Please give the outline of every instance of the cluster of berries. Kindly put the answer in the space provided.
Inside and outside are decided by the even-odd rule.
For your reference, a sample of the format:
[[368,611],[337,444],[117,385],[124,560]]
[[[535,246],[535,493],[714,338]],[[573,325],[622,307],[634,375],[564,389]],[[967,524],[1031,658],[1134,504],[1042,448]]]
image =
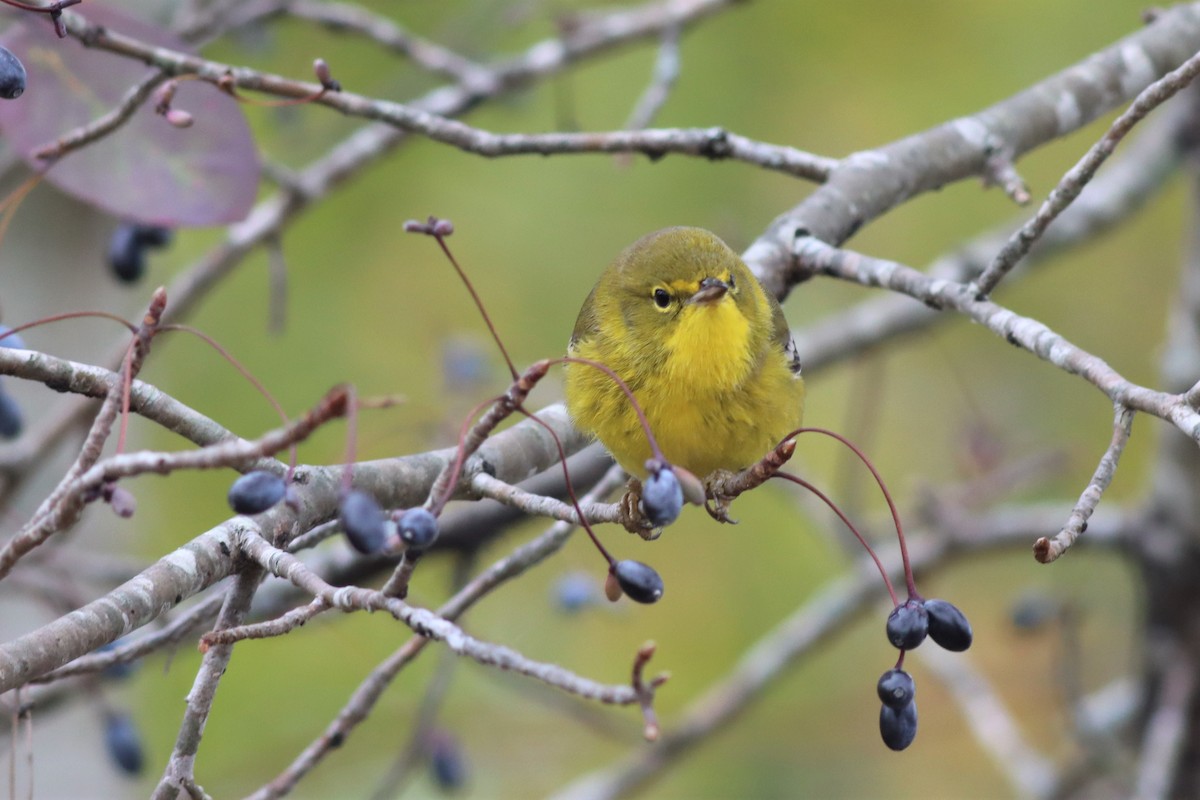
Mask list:
[[[647,463],[648,476],[642,487],[641,510],[654,527],[661,528],[673,523],[681,513],[684,501],[682,487],[672,467],[664,462],[653,459]],[[611,561],[605,584],[605,594],[609,600],[615,602],[623,594],[636,602],[647,604],[656,603],[663,595],[664,583],[660,575],[647,564],[632,560]]]
[[107,257],[108,265],[114,276],[124,283],[133,283],[140,279],[146,271],[146,249],[164,247],[170,243],[173,233],[169,228],[132,222],[122,222],[114,231],[109,242]]
[[[371,495],[361,490],[350,489],[343,493],[339,502],[339,522],[349,544],[357,551],[365,555],[380,553],[388,548],[389,539],[396,537],[410,553],[423,552],[434,544],[439,532],[437,517],[427,509],[418,507],[387,515]],[[232,485],[228,494],[229,506],[238,514],[253,515],[265,512],[281,502],[293,502],[290,492],[291,484],[282,476],[263,470],[255,470],[240,476]]]
[[915,702],[915,684],[910,674],[902,669],[905,652],[918,646],[928,637],[945,649],[956,652],[966,651],[972,643],[973,635],[969,622],[960,610],[948,602],[938,599],[924,599],[911,594],[907,601],[897,605],[888,617],[886,629],[888,640],[902,651],[897,665],[883,674],[877,683],[877,693],[882,703],[879,722],[882,739],[890,749],[897,751],[906,749],[914,740],[917,730],[917,710]]

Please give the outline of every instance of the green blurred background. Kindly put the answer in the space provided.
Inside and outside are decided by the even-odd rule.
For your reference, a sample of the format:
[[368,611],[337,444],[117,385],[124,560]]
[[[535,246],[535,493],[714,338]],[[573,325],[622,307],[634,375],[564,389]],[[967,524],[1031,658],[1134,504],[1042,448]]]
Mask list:
[[[351,380],[363,394],[402,393],[407,403],[363,419],[359,456],[373,458],[446,446],[467,408],[505,386],[504,372],[466,293],[431,241],[401,233],[403,220],[436,213],[458,226],[452,243],[519,364],[562,353],[579,305],[600,269],[624,244],[672,223],[709,227],[740,251],[778,214],[812,190],[803,182],[743,165],[671,156],[654,163],[601,156],[483,158],[415,140],[304,216],[282,240],[290,278],[286,331],[268,334],[266,255],[251,257],[192,320],[241,358],[291,412],[308,407],[330,384]],[[1002,3],[758,0],[706,21],[685,34],[679,82],[656,126],[722,126],[754,138],[837,157],[881,144],[988,106],[1139,28],[1142,3],[1131,0],[1012,0]],[[674,675],[658,697],[665,726],[774,624],[853,563],[833,523],[805,515],[791,491],[769,486],[736,502],[737,527],[719,526],[694,509],[651,545],[612,527],[600,532],[619,555],[653,563],[666,580],[666,596],[654,607],[602,606],[566,615],[552,599],[557,580],[576,569],[601,578],[600,560],[582,539],[468,615],[467,631],[605,682],[624,682],[634,650],[648,638],[660,645],[653,665]],[[892,348],[809,376],[809,423],[843,431],[870,452],[909,515],[918,491],[963,480],[968,434],[986,427],[1005,460],[1061,452],[1067,465],[1005,499],[1058,501],[1064,520],[1109,439],[1111,405],[1101,394],[974,326],[955,321]],[[914,658],[922,728],[910,750],[894,755],[879,742],[875,680],[894,660],[879,606],[774,685],[769,694],[645,793],[654,797],[1009,797],[1013,790],[970,736],[964,719],[933,675]],[[1055,675],[1062,649],[1054,632],[1020,635],[1009,622],[1012,603],[1027,589],[1073,600],[1083,611],[1084,687],[1096,690],[1137,663],[1137,588],[1118,560],[1081,548],[1051,568],[1037,565],[1026,550],[956,564],[924,581],[925,594],[950,598],[970,615],[977,639],[967,658],[995,682],[1032,743],[1052,758],[1073,754]],[[371,668],[407,638],[406,630],[384,617],[330,616],[284,638],[239,645],[221,686],[197,764],[197,778],[215,797],[240,796],[272,777],[320,732]],[[1178,182],[1130,223],[1000,292],[998,301],[1048,324],[1136,381],[1153,385],[1181,247],[1184,187]],[[641,745],[636,711],[583,708],[517,677],[460,662],[440,722],[460,740],[470,776],[463,797],[541,796]],[[136,290],[117,288],[103,271],[100,243],[113,223],[72,209],[83,243],[58,266],[36,262],[39,221],[68,203],[43,187],[19,214],[0,258],[6,322],[20,321],[10,297],[23,297],[21,319],[88,305],[135,315],[148,295],[220,238],[220,231],[184,231]],[[621,126],[649,77],[657,48],[648,43],[614,53],[473,113],[466,121],[494,131],[607,130]],[[318,55],[353,92],[404,101],[437,84],[369,43],[282,21],[205,50],[210,57],[305,78]],[[229,472],[136,480],[140,512],[130,524],[92,508],[75,541],[155,557],[225,518]],[[919,199],[856,235],[853,248],[920,266],[1015,213],[1004,194],[971,180]],[[585,2],[364,2],[436,41],[485,61],[552,35],[555,16]],[[447,663],[433,648],[399,679],[367,722],[294,793],[306,798],[367,796],[403,746],[430,676]],[[273,426],[271,410],[229,368],[194,341],[160,345],[143,375],[246,437]],[[131,796],[147,794],[170,751],[199,656],[187,645],[168,661],[156,659],[111,698],[132,709],[145,736],[150,765],[141,784],[121,784]],[[268,159],[299,169],[357,125],[325,109],[246,109]],[[870,518],[882,508],[874,492],[831,443],[803,440],[797,460],[805,475]],[[798,287],[784,307],[795,330],[873,295],[873,290],[821,279]],[[1020,162],[1035,199],[1042,197],[1103,129],[1097,125]],[[1140,419],[1109,501],[1134,501],[1144,489],[1158,427]],[[449,564],[435,558],[418,571],[413,599],[433,606],[448,594]],[[345,429],[333,425],[301,448],[302,461],[338,461]],[[31,345],[83,360],[91,333],[77,324],[51,344],[30,335]],[[445,379],[448,348],[484,371],[466,390]],[[484,552],[484,564],[545,527],[535,520]],[[179,447],[179,439],[135,424],[140,446]],[[422,772],[407,796],[439,796]],[[536,393],[535,406],[560,397],[556,378]],[[51,770],[66,754],[40,750],[39,770]],[[19,386],[27,403],[47,394]]]

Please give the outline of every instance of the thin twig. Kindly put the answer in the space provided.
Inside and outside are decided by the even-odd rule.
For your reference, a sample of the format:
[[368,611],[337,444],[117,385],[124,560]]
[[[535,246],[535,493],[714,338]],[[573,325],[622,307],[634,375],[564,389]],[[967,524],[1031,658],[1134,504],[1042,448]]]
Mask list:
[[1200,413],[1186,402],[1185,396],[1158,391],[1132,383],[1099,357],[1084,350],[1035,319],[1022,316],[989,300],[981,300],[961,283],[934,279],[906,265],[830,246],[811,237],[804,237],[796,242],[796,257],[814,271],[865,285],[882,287],[911,296],[938,310],[951,309],[979,323],[1009,343],[1027,350],[1069,374],[1078,375],[1101,391],[1113,402],[1157,417],[1175,426],[1195,442],[1200,443]]
[[971,286],[977,296],[986,298],[1003,278],[1030,249],[1047,228],[1079,195],[1129,131],[1150,112],[1190,84],[1200,70],[1200,52],[1173,71],[1151,84],[1140,93],[1127,110],[1118,117],[1101,138],[1064,176],[1034,217],[1013,235],[984,272]]
[[[430,641],[425,637],[415,636],[375,668],[359,686],[323,733],[298,755],[286,769],[251,796],[253,800],[265,800],[286,794],[335,748],[340,746],[359,724],[366,719],[384,692],[403,668],[413,660]],[[561,522],[552,526],[545,533],[493,564],[438,609],[437,615],[452,622],[498,586],[518,576],[559,550],[574,530],[574,525]],[[624,472],[618,467],[613,467],[583,500],[590,503],[604,497],[623,482]]]
[[[199,797],[194,771],[195,759],[220,680],[226,671],[233,649],[231,645],[210,648],[205,654],[187,697],[187,705],[174,748],[163,775],[152,796],[156,800],[173,800],[185,791],[192,797]],[[239,625],[248,612],[255,593],[265,572],[255,565],[247,565],[238,575],[233,590],[229,592],[216,623],[217,630]]]
[[1088,521],[1115,474],[1120,457],[1131,434],[1133,411],[1127,407],[1117,404],[1111,441],[1099,462],[1088,485],[1083,492],[1071,513],[1067,522],[1052,540],[1041,536],[1034,544],[1034,557],[1041,563],[1051,563],[1068,550],[1086,530]]
[[622,128],[628,130],[641,130],[648,127],[667,100],[680,72],[680,48],[681,32],[679,26],[671,26],[664,29],[655,63],[651,82],[640,97]]

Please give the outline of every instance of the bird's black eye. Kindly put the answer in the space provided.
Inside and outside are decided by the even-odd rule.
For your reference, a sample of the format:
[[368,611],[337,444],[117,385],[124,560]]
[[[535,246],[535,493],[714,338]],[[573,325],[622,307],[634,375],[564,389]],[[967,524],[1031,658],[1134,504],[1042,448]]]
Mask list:
[[669,292],[662,288],[658,288],[654,290],[653,297],[656,304],[660,309],[665,309],[670,305],[671,299]]
[[734,274],[730,273],[727,280],[728,287],[731,289],[735,289],[735,283]]

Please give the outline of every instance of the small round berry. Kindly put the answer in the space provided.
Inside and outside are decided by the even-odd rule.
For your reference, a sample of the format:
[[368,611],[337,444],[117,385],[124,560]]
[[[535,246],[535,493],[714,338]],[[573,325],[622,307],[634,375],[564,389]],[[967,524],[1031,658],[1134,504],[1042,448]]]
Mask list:
[[886,629],[888,640],[899,649],[910,650],[921,644],[928,633],[928,616],[922,601],[911,599],[896,607],[888,617]]
[[554,585],[552,595],[559,609],[567,613],[576,613],[597,601],[597,592],[592,578],[583,572],[570,572],[560,577]]
[[[130,661],[121,661],[113,663],[103,669],[100,674],[104,678],[115,681],[120,681],[128,678],[136,672],[140,664],[140,660],[134,660]],[[118,645],[114,642],[105,644],[98,648],[95,652],[100,653],[114,651]]]
[[1055,597],[1044,594],[1040,592],[1032,591],[1024,594],[1015,601],[1010,612],[1013,626],[1023,632],[1033,632],[1038,630],[1061,614],[1063,610],[1063,603]]
[[0,98],[11,100],[20,97],[26,89],[26,71],[20,60],[8,49],[0,46]]
[[632,560],[623,560],[615,563],[612,572],[622,592],[636,602],[650,604],[657,602],[663,594],[664,586],[662,579],[654,569],[644,563]]
[[8,393],[0,389],[0,438],[8,440],[14,439],[19,436],[23,429],[23,416],[19,405]]
[[140,736],[132,719],[127,713],[113,711],[106,714],[104,738],[108,754],[115,764],[125,773],[132,776],[141,775],[144,763],[144,755]]
[[406,510],[399,518],[398,523],[400,537],[406,544],[409,549],[415,551],[423,551],[433,544],[439,533],[438,519],[426,508],[418,507]]
[[114,231],[109,242],[107,256],[108,265],[115,276],[123,282],[131,283],[140,279],[146,271],[146,260],[143,242],[138,238],[136,225],[131,223],[121,223]]
[[967,651],[973,640],[973,632],[969,622],[961,611],[947,601],[937,599],[925,600],[925,609],[928,615],[928,635],[936,643],[945,649],[956,652]]
[[877,686],[877,693],[884,705],[897,710],[911,703],[915,695],[915,685],[911,676],[905,671],[898,669],[891,669],[884,673],[879,680]]
[[272,473],[261,470],[255,470],[240,476],[232,485],[228,493],[228,503],[237,514],[252,515],[264,512],[277,504],[285,496],[286,484],[283,478]]
[[372,496],[360,490],[351,490],[345,494],[339,505],[339,520],[347,539],[353,548],[363,554],[373,554],[383,550],[387,536],[386,520],[383,511]]
[[885,705],[881,706],[879,722],[881,735],[884,742],[889,748],[895,751],[901,751],[907,748],[913,741],[917,732],[917,711],[915,702],[911,702],[898,709]]
[[461,747],[453,736],[443,731],[436,731],[431,737],[430,744],[429,765],[434,781],[442,791],[452,792],[462,788],[467,778],[466,762]]
[[655,470],[651,468],[649,476],[643,485],[641,503],[644,512],[647,518],[657,529],[670,524],[676,520],[681,512],[683,504],[683,494],[681,486],[676,476],[669,466],[665,466]]

